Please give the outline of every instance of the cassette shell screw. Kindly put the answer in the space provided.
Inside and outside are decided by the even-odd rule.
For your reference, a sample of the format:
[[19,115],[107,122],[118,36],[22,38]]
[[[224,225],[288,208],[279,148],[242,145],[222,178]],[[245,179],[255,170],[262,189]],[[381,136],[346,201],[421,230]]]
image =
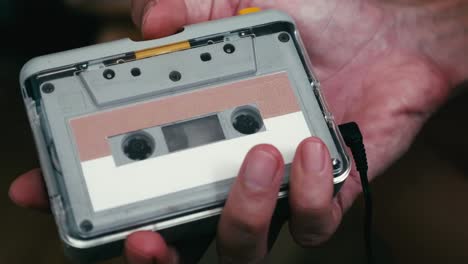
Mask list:
[[54,92],[55,88],[55,86],[51,83],[46,83],[42,86],[42,90],[43,92],[48,94]]
[[106,69],[103,73],[103,77],[106,79],[110,80],[114,78],[115,77],[115,73],[114,71],[110,69]]
[[290,38],[290,35],[287,33],[284,32],[278,35],[278,37],[279,41],[283,42],[286,43],[284,42],[289,42]]
[[180,72],[176,71],[172,71],[169,75],[169,77],[172,81],[176,82],[181,80],[182,76]]
[[333,170],[339,170],[341,167],[341,161],[338,159],[334,159],[336,158],[332,159],[332,162]]
[[85,220],[81,222],[80,227],[82,231],[86,232],[90,232],[94,228],[92,222],[88,220]]

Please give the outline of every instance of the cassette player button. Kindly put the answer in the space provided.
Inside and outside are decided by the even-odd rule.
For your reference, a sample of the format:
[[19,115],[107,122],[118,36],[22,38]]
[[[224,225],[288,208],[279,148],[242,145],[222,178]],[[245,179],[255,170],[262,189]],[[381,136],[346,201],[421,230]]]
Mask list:
[[238,15],[243,15],[259,12],[261,11],[261,8],[255,7],[248,7],[250,8],[245,8],[240,10],[238,13]]

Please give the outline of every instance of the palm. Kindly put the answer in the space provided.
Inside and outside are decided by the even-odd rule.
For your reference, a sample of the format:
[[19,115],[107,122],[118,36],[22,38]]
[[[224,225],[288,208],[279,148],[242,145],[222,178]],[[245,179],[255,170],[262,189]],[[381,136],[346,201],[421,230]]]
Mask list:
[[[338,123],[355,121],[359,123],[363,131],[369,158],[371,178],[380,172],[406,150],[425,119],[444,98],[447,84],[436,67],[427,58],[419,56],[417,50],[411,49],[413,43],[398,36],[402,29],[396,26],[393,9],[399,7],[391,4],[377,6],[374,1],[314,0],[275,1],[259,0],[244,1],[240,0],[214,0],[210,1],[194,0],[180,0],[178,5],[186,10],[186,15],[182,24],[190,24],[234,15],[240,9],[251,6],[257,6],[264,9],[277,9],[285,11],[293,16],[300,30],[315,71],[321,81],[326,98]],[[161,26],[155,26],[150,17],[142,26],[143,33],[149,38],[166,34]],[[345,208],[351,203],[355,195],[359,193],[357,182],[353,181],[342,192]]]

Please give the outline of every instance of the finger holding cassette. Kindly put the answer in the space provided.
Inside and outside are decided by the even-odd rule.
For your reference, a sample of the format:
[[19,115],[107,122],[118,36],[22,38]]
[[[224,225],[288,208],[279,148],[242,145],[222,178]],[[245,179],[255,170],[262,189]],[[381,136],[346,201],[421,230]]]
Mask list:
[[[218,251],[221,263],[256,263],[265,259],[268,255],[267,240],[270,232],[276,232],[270,226],[277,201],[277,195],[279,188],[279,181],[283,178],[284,166],[281,156],[274,147],[267,145],[260,145],[250,151],[232,188],[222,214],[218,229],[217,239]],[[289,223],[291,234],[296,242],[303,247],[314,247],[324,242],[330,238],[340,224],[345,208],[351,202],[343,203],[341,199],[352,199],[349,190],[334,197],[333,175],[329,152],[324,142],[315,136],[302,141],[297,148],[292,167],[289,188],[289,206],[290,210]],[[356,183],[352,181],[346,185],[354,188]],[[281,228],[282,221],[276,228]],[[251,184],[253,179],[255,185]]]
[[129,264],[150,264],[154,263],[163,264],[175,264],[180,263],[178,255],[174,248],[168,246],[164,240],[159,234],[149,231],[142,231],[131,234],[126,240],[125,245],[125,255],[126,259]]
[[132,17],[133,21],[142,31],[144,39],[158,38],[170,35],[180,30],[186,25],[234,15],[240,6],[234,1],[204,1],[197,0],[193,1],[177,0],[132,0]]
[[[282,156],[274,146],[268,145],[259,145],[250,150],[246,156],[237,178],[232,187],[218,226],[217,241],[219,258],[221,263],[245,263],[262,261],[268,254],[268,238],[272,218],[277,201],[277,195],[284,175],[284,162]],[[333,188],[332,173],[329,153],[323,142],[317,138],[310,138],[305,140],[298,146],[292,167],[292,171],[290,183],[290,203],[291,213],[290,228],[293,236],[298,243],[304,246],[314,246],[329,238],[341,221],[342,209],[336,199],[333,199]],[[130,264],[150,263],[154,260],[158,263],[179,263],[180,259],[192,261],[199,258],[209,244],[210,239],[203,245],[191,242],[191,247],[197,246],[195,256],[179,255],[174,248],[170,247],[158,233],[146,231],[133,233],[127,239],[125,245],[125,255]],[[10,189],[10,197],[17,204],[23,207],[44,210],[48,205],[48,200],[40,170],[36,169],[21,176],[13,183]],[[184,252],[183,248],[179,249]]]
[[267,255],[267,243],[270,224],[276,204],[278,193],[284,174],[284,161],[279,151],[274,147],[270,145],[258,145],[248,152],[234,184],[231,188],[228,198],[222,213],[218,227],[217,238],[217,248],[221,263],[258,263]]
[[293,162],[289,186],[290,187],[289,200],[291,214],[289,222],[289,226],[291,234],[296,242],[303,247],[312,247],[324,242],[333,234],[341,221],[343,209],[338,202],[338,198],[334,198],[334,192],[332,168],[330,161],[330,155],[326,146],[320,139],[311,137],[305,140],[298,146]]
[[9,192],[9,196],[12,201],[19,206],[43,211],[49,211],[49,201],[45,186],[40,169],[35,169],[21,175],[11,184]]

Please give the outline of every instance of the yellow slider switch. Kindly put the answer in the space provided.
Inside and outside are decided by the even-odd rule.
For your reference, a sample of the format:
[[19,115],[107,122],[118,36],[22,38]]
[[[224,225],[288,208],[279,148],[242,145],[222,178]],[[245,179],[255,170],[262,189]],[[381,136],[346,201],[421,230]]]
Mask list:
[[190,45],[189,41],[184,41],[163,46],[146,49],[138,51],[135,52],[135,57],[137,60],[146,58],[160,55],[174,52],[189,49],[191,48],[191,43]]
[[255,7],[248,7],[250,8],[245,8],[240,10],[239,12],[238,10],[238,15],[243,15],[259,12],[261,11],[261,8]]

